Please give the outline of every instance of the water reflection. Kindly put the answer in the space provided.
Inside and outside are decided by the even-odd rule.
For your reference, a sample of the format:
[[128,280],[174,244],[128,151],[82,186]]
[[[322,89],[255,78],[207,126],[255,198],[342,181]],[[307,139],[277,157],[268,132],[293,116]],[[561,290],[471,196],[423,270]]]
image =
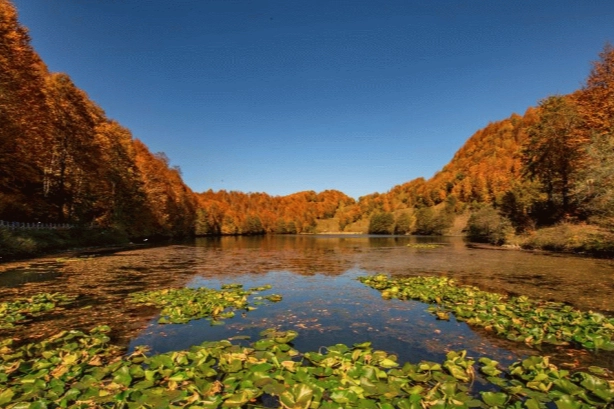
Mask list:
[[357,280],[358,276],[367,274],[365,270],[351,269],[343,274],[332,277],[320,275],[300,275],[285,271],[274,271],[260,275],[238,277],[234,276],[211,278],[195,277],[188,286],[218,288],[223,284],[239,281],[248,288],[273,283],[274,287],[270,292],[283,295],[283,301],[276,304],[261,306],[256,310],[227,321],[225,326],[213,326],[206,320],[195,321],[187,325],[157,325],[154,318],[148,328],[131,341],[130,347],[147,344],[154,352],[163,352],[185,348],[204,341],[222,339],[240,335],[258,339],[261,331],[268,328],[298,331],[300,335],[294,342],[296,348],[303,351],[317,350],[321,347],[342,343],[348,345],[364,340],[370,340],[375,348],[395,353],[401,360],[416,362],[420,360],[442,360],[449,350],[467,349],[475,356],[489,354],[504,362],[516,359],[527,352],[518,350],[513,352],[495,345],[469,329],[465,323],[438,321],[426,311],[426,305],[415,301],[384,300],[377,291],[363,285]]
[[[195,241],[194,253],[200,257],[205,249],[213,250],[217,259],[209,261],[216,266],[212,269],[203,266],[203,273],[207,274],[220,269],[227,269],[233,273],[261,273],[273,270],[286,270],[301,274],[321,273],[327,275],[341,274],[350,268],[359,267],[370,272],[380,272],[398,275],[449,275],[464,283],[476,285],[486,290],[516,294],[525,294],[533,297],[569,303],[581,309],[614,313],[614,262],[609,260],[495,248],[490,249],[467,247],[461,237],[353,236],[318,235],[310,236],[225,237],[214,239],[202,238]],[[407,247],[414,243],[440,243],[440,247],[429,249]]]
[[[156,352],[182,348],[208,340],[246,334],[255,339],[261,330],[271,327],[297,330],[300,334],[295,343],[298,349],[306,350],[337,343],[351,344],[355,342],[369,340],[378,348],[397,353],[402,360],[439,359],[449,349],[469,349],[474,356],[486,354],[504,361],[536,352],[479,330],[471,330],[463,323],[438,321],[425,311],[426,306],[420,303],[381,299],[380,294],[355,280],[358,275],[378,273],[397,275],[450,275],[462,283],[474,284],[486,290],[521,294],[571,303],[577,307],[614,313],[614,264],[609,260],[467,247],[461,238],[421,237],[398,237],[314,235],[310,236],[282,236],[203,238],[185,244],[154,248],[142,248],[80,259],[43,259],[32,262],[0,264],[0,298],[4,300],[46,292],[61,292],[78,296],[78,303],[71,308],[53,313],[21,328],[1,332],[0,336],[16,336],[25,340],[49,335],[70,328],[88,329],[99,324],[110,324],[115,330],[116,341],[126,345],[149,344]],[[206,285],[219,288],[221,283],[240,282],[248,287],[272,283],[274,292],[285,296],[281,303],[261,307],[241,318],[240,313],[222,327],[213,327],[205,320],[182,325],[156,325],[156,309],[134,305],[126,300],[129,292],[175,287]],[[14,278],[28,276],[28,271],[36,271],[51,280],[42,281]],[[568,350],[555,348],[547,351],[561,361],[567,359]],[[599,365],[614,367],[610,354],[597,356]],[[416,243],[439,243],[434,249],[407,246]]]

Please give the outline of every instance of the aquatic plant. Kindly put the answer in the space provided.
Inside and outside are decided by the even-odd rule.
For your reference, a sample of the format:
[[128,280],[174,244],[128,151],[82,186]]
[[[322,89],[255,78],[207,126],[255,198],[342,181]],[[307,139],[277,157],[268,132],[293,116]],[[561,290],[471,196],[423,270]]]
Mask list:
[[434,243],[410,243],[405,246],[416,249],[432,249],[439,248],[443,246],[442,244]]
[[[302,354],[293,348],[291,342],[298,334],[294,331],[265,330],[261,338],[248,346],[224,340],[204,343],[189,349],[150,356],[141,348],[127,356],[118,356],[119,349],[109,343],[108,327],[97,327],[90,334],[76,331],[63,332],[43,342],[16,347],[9,341],[0,343],[0,406],[13,409],[58,407],[63,408],[254,408],[259,407],[305,409],[362,408],[366,409],[481,408],[546,408],[551,401],[560,409],[605,408],[614,403],[614,389],[605,369],[591,367],[589,372],[570,373],[550,364],[547,357],[533,357],[514,363],[505,370],[494,360],[482,357],[477,363],[463,351],[449,352],[443,362],[398,363],[395,355],[373,349],[368,341],[348,346],[339,344]],[[478,382],[482,391],[473,388]]]
[[483,291],[476,287],[457,285],[455,280],[445,277],[425,277],[393,278],[381,275],[358,278],[361,282],[380,291],[384,298],[413,299],[434,305],[428,309],[440,319],[448,319],[450,314],[454,314],[457,320],[466,322],[470,325],[482,327],[510,340],[522,342],[534,346],[544,343],[563,345],[571,343],[592,350],[614,350],[614,318],[607,318],[602,314],[590,311],[584,312],[562,303],[556,302],[533,300],[525,296],[514,297]]
[[0,329],[5,329],[12,328],[16,325],[23,324],[35,317],[40,316],[57,308],[70,304],[76,297],[58,293],[44,293],[25,298],[19,298],[15,300],[6,302],[0,302]]
[[[162,324],[172,323],[176,324],[185,323],[196,319],[207,318],[214,324],[220,324],[222,319],[234,317],[236,310],[252,310],[256,308],[250,305],[248,301],[248,296],[260,291],[271,289],[270,285],[245,290],[241,284],[227,284],[222,286],[220,291],[204,287],[194,288],[167,289],[134,293],[130,295],[130,299],[136,303],[163,307],[158,322]],[[266,299],[271,302],[281,301],[282,296],[274,294],[258,298],[258,300]],[[262,303],[258,301],[254,304]]]

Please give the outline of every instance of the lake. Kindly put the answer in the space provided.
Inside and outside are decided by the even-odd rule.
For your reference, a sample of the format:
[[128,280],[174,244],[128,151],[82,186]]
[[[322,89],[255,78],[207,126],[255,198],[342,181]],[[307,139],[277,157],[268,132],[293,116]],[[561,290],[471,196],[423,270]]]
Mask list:
[[[399,361],[442,360],[449,350],[465,350],[474,358],[486,355],[505,364],[536,353],[552,355],[554,362],[582,365],[595,364],[614,369],[614,359],[611,353],[592,353],[561,347],[549,347],[539,351],[495,336],[483,330],[473,329],[452,317],[450,321],[436,320],[425,304],[415,301],[384,300],[379,292],[360,283],[357,277],[382,273],[390,275],[442,275],[453,277],[461,284],[475,285],[486,291],[526,295],[533,298],[566,302],[582,310],[600,311],[611,317],[614,313],[614,262],[610,260],[467,245],[460,237],[394,237],[330,235],[199,238],[188,243],[158,247],[136,248],[104,254],[93,254],[70,258],[49,257],[26,261],[0,264],[0,296],[3,301],[44,292],[60,292],[78,296],[77,303],[65,309],[51,313],[24,326],[0,332],[2,336],[13,336],[25,341],[73,328],[86,329],[99,324],[109,324],[113,329],[114,341],[131,350],[140,345],[147,345],[153,353],[182,349],[207,341],[247,335],[254,340],[267,328],[299,331],[294,347],[304,352],[339,343],[350,345],[357,342],[372,341],[373,347],[398,355]],[[280,294],[282,302],[258,305],[256,310],[239,314],[218,327],[203,319],[184,324],[157,324],[159,310],[127,301],[127,294],[137,291],[177,287],[216,287],[229,283],[240,283],[249,288],[270,284],[273,288],[261,294]]]

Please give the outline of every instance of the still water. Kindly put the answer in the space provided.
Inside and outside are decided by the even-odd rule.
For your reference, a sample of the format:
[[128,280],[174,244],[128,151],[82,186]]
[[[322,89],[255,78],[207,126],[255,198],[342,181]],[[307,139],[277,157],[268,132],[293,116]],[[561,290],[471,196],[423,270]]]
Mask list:
[[[559,347],[538,351],[496,337],[456,321],[439,321],[427,311],[427,305],[416,301],[383,300],[378,292],[361,284],[356,277],[370,274],[411,275],[443,275],[455,277],[459,283],[476,285],[484,290],[514,294],[524,294],[534,298],[567,302],[582,310],[600,311],[610,316],[614,314],[614,261],[608,260],[469,246],[460,238],[424,237],[316,236],[282,236],[203,238],[185,244],[148,248],[135,248],[115,253],[66,258],[48,258],[0,265],[0,299],[7,300],[43,292],[60,292],[79,296],[75,305],[48,315],[17,329],[0,332],[1,337],[10,336],[25,340],[37,339],[64,329],[88,329],[95,325],[108,324],[114,329],[115,342],[125,345],[130,350],[139,345],[147,345],[153,353],[181,349],[207,341],[247,335],[254,341],[262,330],[270,328],[299,331],[294,347],[303,352],[339,343],[349,344],[371,340],[373,347],[397,354],[400,361],[443,360],[447,351],[466,349],[473,358],[485,355],[507,363],[531,354],[547,353],[560,363],[573,361],[580,365],[596,364],[614,368],[614,357],[608,353],[593,354]],[[205,319],[185,324],[158,325],[156,308],[136,305],[127,300],[127,294],[137,291],[186,286],[219,288],[227,283],[240,283],[249,288],[270,284],[274,287],[260,295],[279,294],[284,298],[280,303],[262,305],[254,310],[227,320],[223,326],[213,326]],[[436,248],[413,248],[408,243],[437,243]]]

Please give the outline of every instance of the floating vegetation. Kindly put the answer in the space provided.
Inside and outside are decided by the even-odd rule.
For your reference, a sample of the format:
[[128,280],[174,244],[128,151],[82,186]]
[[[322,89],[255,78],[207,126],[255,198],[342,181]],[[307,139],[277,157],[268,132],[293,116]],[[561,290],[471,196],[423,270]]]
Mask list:
[[[267,330],[261,333],[262,338],[248,346],[227,341],[207,342],[189,349],[150,356],[142,348],[127,356],[118,356],[119,348],[109,344],[108,327],[97,327],[89,334],[77,331],[63,332],[45,341],[14,348],[10,340],[0,343],[0,406],[14,409],[58,407],[63,408],[259,408],[328,409],[338,408],[391,409],[456,408],[547,408],[551,401],[559,408],[606,408],[614,402],[614,389],[605,369],[593,367],[587,372],[570,373],[550,364],[547,357],[532,357],[503,368],[495,361],[483,357],[477,363],[463,352],[449,352],[443,362],[398,363],[395,356],[372,348],[369,342],[348,346],[341,344],[302,354],[293,348],[291,342],[298,334],[294,331]],[[479,393],[472,387],[479,382],[486,384]]]
[[12,328],[16,325],[23,324],[34,317],[40,316],[61,306],[70,304],[76,297],[58,293],[43,293],[27,298],[20,298],[13,301],[5,302],[0,302],[0,329],[5,329]]
[[75,262],[80,262],[85,261],[89,258],[92,258],[90,257],[62,257],[56,259],[56,262],[66,263]]
[[[252,310],[256,308],[248,304],[248,296],[256,292],[270,289],[271,285],[245,290],[241,284],[227,284],[222,286],[220,291],[204,287],[196,288],[166,289],[155,291],[133,293],[129,296],[133,302],[137,303],[162,307],[162,309],[158,323],[163,324],[171,323],[176,324],[186,323],[195,319],[207,318],[214,324],[222,324],[222,319],[234,317],[236,310]],[[282,296],[273,294],[258,299],[266,299],[272,302],[281,301]]]
[[410,243],[406,245],[406,246],[410,248],[419,249],[432,249],[439,248],[443,246],[443,244],[433,243]]
[[470,325],[480,326],[510,340],[522,342],[534,346],[544,343],[559,345],[573,343],[592,350],[614,350],[614,319],[595,312],[582,312],[562,303],[532,300],[525,296],[513,297],[482,291],[476,287],[456,285],[455,280],[444,277],[389,278],[385,274],[358,278],[361,282],[380,291],[385,298],[411,299],[438,304],[428,309],[440,319],[448,319],[451,312],[457,320],[466,322]]
[[273,303],[282,301],[282,296],[277,294],[270,294],[272,295],[264,296],[263,298],[268,300]]

